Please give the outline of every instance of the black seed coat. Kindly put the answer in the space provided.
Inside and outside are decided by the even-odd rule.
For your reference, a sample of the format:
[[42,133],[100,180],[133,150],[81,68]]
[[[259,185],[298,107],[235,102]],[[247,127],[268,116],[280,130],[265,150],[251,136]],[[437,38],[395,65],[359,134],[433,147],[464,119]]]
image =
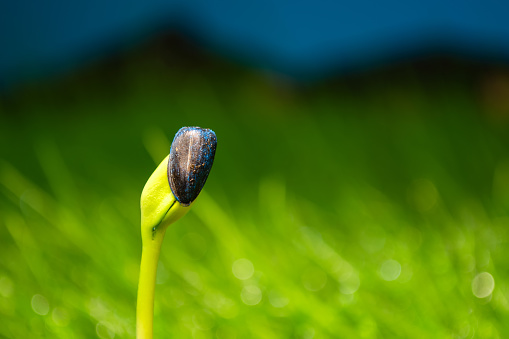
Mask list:
[[183,127],[177,133],[172,143],[168,164],[168,179],[172,193],[181,204],[185,206],[189,205],[196,199],[203,187],[211,169],[216,151],[217,139],[215,133],[211,130],[198,127]]

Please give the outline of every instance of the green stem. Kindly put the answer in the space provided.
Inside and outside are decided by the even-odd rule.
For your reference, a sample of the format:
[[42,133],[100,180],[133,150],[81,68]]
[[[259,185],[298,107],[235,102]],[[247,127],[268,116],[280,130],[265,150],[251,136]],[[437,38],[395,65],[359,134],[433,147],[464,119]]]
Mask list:
[[143,243],[138,290],[137,309],[137,339],[153,339],[153,320],[154,298],[156,278],[157,268],[161,246],[165,233],[165,229],[154,232],[153,237],[142,237]]

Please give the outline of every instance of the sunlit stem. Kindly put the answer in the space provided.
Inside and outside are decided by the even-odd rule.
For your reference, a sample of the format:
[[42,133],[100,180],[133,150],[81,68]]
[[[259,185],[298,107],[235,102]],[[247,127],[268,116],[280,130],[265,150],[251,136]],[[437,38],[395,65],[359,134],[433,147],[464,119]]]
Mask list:
[[158,232],[155,232],[153,238],[143,239],[142,256],[141,261],[139,283],[138,288],[137,311],[137,339],[153,339],[153,329],[154,299],[156,278],[158,262],[162,243],[166,230],[164,229]]
[[141,212],[142,259],[141,259],[139,283],[138,288],[137,311],[137,339],[153,339],[153,314],[156,276],[159,257],[161,247],[167,227],[176,221],[188,212],[191,206],[182,206],[176,199],[172,192],[168,183],[167,172],[168,156],[159,165],[150,177],[145,186],[142,192],[140,204]]

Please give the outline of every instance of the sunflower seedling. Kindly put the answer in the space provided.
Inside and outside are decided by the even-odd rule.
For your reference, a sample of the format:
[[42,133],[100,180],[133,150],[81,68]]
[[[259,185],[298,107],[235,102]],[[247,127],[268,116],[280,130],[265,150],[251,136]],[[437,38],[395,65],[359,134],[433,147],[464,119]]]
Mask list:
[[167,227],[186,214],[201,191],[206,181],[213,163],[217,142],[216,135],[212,130],[195,127],[183,127],[177,132],[172,143],[170,153],[159,165],[150,177],[144,187],[141,197],[141,224],[142,252],[138,290],[137,309],[137,339],[153,339],[153,315],[155,286],[157,267],[161,246]]

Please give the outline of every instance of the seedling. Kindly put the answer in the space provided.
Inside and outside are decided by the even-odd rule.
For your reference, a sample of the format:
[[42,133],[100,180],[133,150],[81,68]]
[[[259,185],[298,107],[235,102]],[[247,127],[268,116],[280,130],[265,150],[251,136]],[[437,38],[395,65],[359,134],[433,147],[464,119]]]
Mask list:
[[141,220],[142,254],[138,289],[137,312],[137,339],[153,339],[153,315],[155,286],[157,267],[161,246],[167,227],[176,221],[187,213],[202,189],[208,176],[213,163],[217,142],[216,135],[212,130],[195,127],[183,127],[177,133],[172,143],[170,153],[159,165],[148,180],[142,192],[141,199]]

